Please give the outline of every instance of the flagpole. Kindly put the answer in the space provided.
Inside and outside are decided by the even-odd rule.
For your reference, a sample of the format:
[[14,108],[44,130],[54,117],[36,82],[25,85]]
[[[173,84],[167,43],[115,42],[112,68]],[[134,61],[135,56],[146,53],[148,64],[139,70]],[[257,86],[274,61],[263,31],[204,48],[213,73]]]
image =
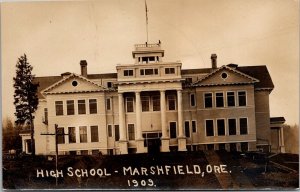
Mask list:
[[148,42],[148,13],[147,15],[148,9],[147,8],[147,4],[146,0],[145,0],[145,4],[146,18],[146,26],[147,40],[147,44]]

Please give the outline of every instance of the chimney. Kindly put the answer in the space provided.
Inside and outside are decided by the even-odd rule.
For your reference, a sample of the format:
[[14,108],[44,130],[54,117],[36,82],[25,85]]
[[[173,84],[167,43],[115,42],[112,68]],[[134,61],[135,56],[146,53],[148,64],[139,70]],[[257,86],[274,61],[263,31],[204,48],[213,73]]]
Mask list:
[[87,61],[86,60],[82,60],[80,61],[81,71],[81,75],[87,78]]
[[215,54],[211,54],[212,68],[213,69],[217,69],[217,55]]

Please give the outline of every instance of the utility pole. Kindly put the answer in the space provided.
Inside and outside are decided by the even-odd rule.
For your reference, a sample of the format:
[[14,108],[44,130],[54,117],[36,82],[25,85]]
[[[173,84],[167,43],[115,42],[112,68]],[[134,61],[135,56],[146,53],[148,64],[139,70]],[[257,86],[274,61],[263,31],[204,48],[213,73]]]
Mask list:
[[[55,124],[55,133],[41,133],[41,135],[50,135],[55,136],[55,148],[56,156],[55,160],[56,158],[55,163],[56,172],[57,174],[58,160],[58,136],[67,135],[68,135],[70,134],[58,133],[58,126],[59,125]],[[58,178],[56,174],[56,187],[58,184]]]

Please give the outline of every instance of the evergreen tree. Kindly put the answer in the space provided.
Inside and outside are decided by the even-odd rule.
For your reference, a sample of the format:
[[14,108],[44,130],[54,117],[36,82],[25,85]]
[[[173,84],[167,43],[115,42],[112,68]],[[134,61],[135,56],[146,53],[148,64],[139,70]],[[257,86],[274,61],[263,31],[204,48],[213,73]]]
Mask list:
[[6,119],[5,123],[2,124],[2,134],[3,150],[8,151],[6,150],[17,149],[21,149],[22,147],[22,143],[21,138],[19,134],[20,133],[20,129],[18,127],[14,127],[14,125],[11,119],[7,118]]
[[31,141],[32,155],[35,155],[34,136],[34,113],[37,109],[38,101],[37,92],[38,84],[34,84],[33,79],[34,81],[34,75],[31,74],[33,68],[27,61],[27,57],[25,53],[24,55],[19,58],[16,66],[16,76],[13,78],[15,91],[14,96],[14,103],[16,111],[15,114],[16,118],[15,122],[17,126],[26,125],[30,126],[31,137]]

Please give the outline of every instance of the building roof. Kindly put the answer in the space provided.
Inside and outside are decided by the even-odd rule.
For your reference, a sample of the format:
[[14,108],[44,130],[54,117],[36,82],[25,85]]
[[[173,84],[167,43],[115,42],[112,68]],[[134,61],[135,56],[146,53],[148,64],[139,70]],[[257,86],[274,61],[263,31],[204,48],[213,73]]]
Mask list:
[[285,122],[285,118],[283,117],[272,117],[271,116],[270,121],[271,124],[276,123],[284,123]]
[[[267,68],[266,66],[236,66],[238,65],[233,66],[227,65],[230,67],[235,67],[235,69],[250,76],[259,80],[259,82],[256,82],[254,85],[256,89],[273,89],[274,85],[271,78]],[[62,79],[64,77],[60,76],[46,76],[42,77],[36,77],[34,81],[34,82],[39,83],[38,92],[38,96],[40,99],[44,99],[43,95],[41,94],[41,90],[43,90],[48,87],[56,83]],[[201,75],[208,74],[212,72],[212,68],[205,68],[199,69],[182,69],[181,74],[184,75],[197,75],[197,74]],[[104,74],[89,74],[87,75],[87,79],[112,79],[117,78],[117,73],[106,73]]]
[[241,67],[237,67],[236,69],[248,75],[257,79],[259,79],[259,82],[257,83],[255,83],[255,88],[267,88],[272,89],[274,88],[274,84],[273,83],[270,75],[266,66],[243,66]]
[[35,77],[34,82],[35,83],[39,83],[39,86],[37,92],[38,90],[38,98],[40,99],[44,99],[44,97],[41,93],[41,91],[54,84],[59,81],[64,77],[61,76],[46,76],[42,77]]

